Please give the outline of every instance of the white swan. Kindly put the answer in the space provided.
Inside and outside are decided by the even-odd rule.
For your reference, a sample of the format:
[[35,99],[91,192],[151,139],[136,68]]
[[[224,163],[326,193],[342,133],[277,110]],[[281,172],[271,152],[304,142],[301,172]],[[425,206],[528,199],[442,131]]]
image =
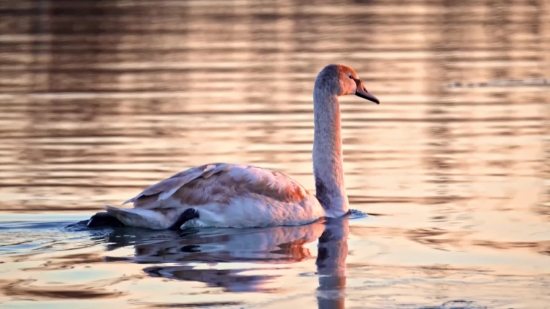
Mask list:
[[233,227],[237,228],[288,225],[300,225],[313,222],[323,217],[339,217],[348,213],[348,199],[345,191],[344,182],[340,117],[339,96],[354,94],[378,104],[379,100],[367,91],[354,70],[347,66],[331,64],[325,67],[318,75],[315,82],[313,94],[314,108],[314,129],[313,162],[316,190],[316,196],[307,191],[302,185],[282,173],[254,166],[220,163],[208,164],[186,170],[147,188],[136,196],[128,200],[124,204],[132,202],[135,208],[118,208],[106,205],[107,213],[97,213],[87,223],[88,227],[95,227],[105,225],[122,225],[155,229],[177,229],[187,227]]

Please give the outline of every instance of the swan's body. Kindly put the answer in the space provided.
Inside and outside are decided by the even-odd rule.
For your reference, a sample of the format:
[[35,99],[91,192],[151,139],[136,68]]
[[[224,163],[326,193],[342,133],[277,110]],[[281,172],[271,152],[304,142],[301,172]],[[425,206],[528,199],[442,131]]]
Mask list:
[[[315,125],[313,155],[316,195],[315,197],[296,181],[278,172],[253,166],[219,163],[209,164],[189,169],[151,186],[123,204],[132,202],[135,208],[120,208],[105,206],[109,216],[125,225],[155,229],[194,227],[234,227],[238,228],[289,225],[301,225],[313,222],[323,217],[339,217],[348,213],[348,199],[345,193],[340,130],[340,112],[338,96],[350,94],[355,94],[366,99],[379,103],[377,99],[368,92],[352,69],[343,65],[328,65],[317,76],[314,89],[314,107]],[[98,226],[100,221],[99,213],[89,221],[88,226]]]
[[127,209],[107,206],[107,211],[115,216],[126,225],[159,229],[168,229],[184,211],[190,208],[196,208],[200,214],[199,218],[182,223],[184,227],[256,227],[286,225],[298,225],[310,223],[324,216],[325,212],[315,197],[295,181],[278,172],[252,166],[218,163],[193,168],[177,174],[146,189],[135,197],[126,202],[134,202],[134,208]]

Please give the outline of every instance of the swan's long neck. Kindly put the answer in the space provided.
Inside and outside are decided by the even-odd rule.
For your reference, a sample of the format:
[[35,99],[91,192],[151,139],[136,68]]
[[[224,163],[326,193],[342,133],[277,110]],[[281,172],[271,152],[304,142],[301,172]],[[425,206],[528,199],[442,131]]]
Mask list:
[[340,107],[337,95],[327,93],[315,85],[314,94],[314,131],[313,162],[316,190],[316,196],[323,207],[328,217],[338,217],[342,216],[348,212],[348,198],[346,194],[344,183],[343,162],[340,116]]

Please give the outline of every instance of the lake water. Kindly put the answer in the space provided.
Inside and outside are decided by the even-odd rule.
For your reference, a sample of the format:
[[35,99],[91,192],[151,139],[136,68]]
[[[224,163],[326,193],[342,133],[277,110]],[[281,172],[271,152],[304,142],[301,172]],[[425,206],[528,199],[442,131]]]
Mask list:
[[[0,308],[198,308],[414,308],[419,309],[550,308],[550,4],[546,1],[284,1],[91,1],[0,1]],[[313,191],[311,156],[313,134],[312,89],[316,74],[328,63],[345,63],[355,68],[369,90],[383,102],[378,106],[350,96],[341,100],[347,193],[353,208],[370,214],[304,226],[263,229],[208,229],[176,232],[133,229],[97,229],[65,228],[101,209],[104,204],[118,205],[152,183],[192,166],[218,161],[259,165],[287,173]]]

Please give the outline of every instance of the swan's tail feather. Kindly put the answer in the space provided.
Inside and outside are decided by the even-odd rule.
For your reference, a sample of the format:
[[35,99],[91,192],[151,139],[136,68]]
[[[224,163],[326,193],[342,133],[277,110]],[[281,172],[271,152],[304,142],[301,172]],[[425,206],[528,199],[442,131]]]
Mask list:
[[152,229],[166,229],[172,225],[177,219],[179,215],[178,211],[174,209],[164,209],[154,210],[130,208],[119,208],[107,205],[105,207],[107,212],[115,217],[127,226],[138,227],[142,227]]

